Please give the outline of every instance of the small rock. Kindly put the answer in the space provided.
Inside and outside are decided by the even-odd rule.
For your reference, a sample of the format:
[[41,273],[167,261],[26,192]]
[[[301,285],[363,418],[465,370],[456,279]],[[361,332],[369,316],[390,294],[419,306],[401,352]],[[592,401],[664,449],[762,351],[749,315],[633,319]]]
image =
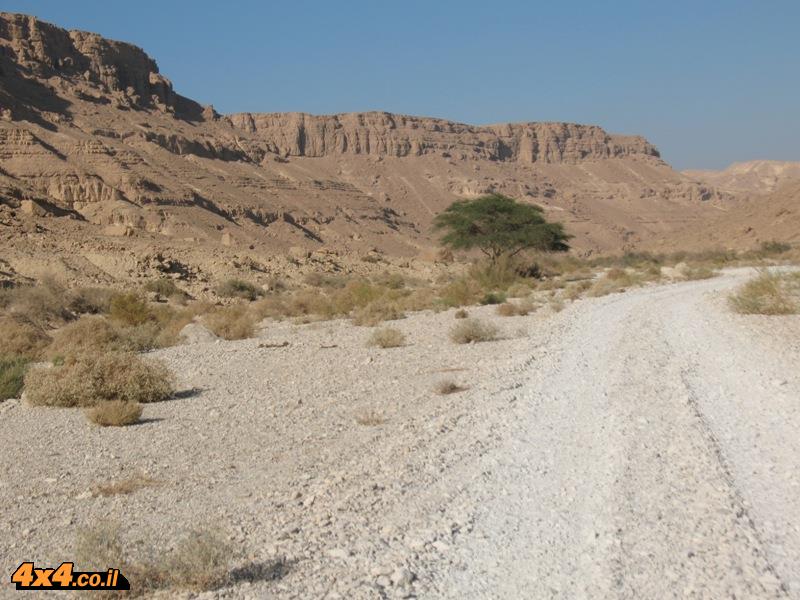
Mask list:
[[398,586],[405,586],[410,585],[414,579],[414,575],[408,568],[402,567],[395,570],[392,574],[390,578],[393,585]]

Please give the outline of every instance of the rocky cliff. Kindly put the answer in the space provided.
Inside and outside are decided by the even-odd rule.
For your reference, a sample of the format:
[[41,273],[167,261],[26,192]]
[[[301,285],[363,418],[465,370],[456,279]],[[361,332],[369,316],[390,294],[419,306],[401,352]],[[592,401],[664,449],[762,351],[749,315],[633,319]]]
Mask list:
[[534,123],[508,124],[480,127],[438,119],[391,114],[383,112],[372,112],[320,116],[298,113],[253,114],[245,113],[230,115],[227,119],[234,127],[256,135],[267,143],[269,150],[283,156],[320,157],[345,154],[396,157],[436,155],[464,160],[483,160],[528,163],[577,163],[581,161],[628,157],[636,155],[658,157],[657,149],[642,137],[611,135],[599,127],[566,123]]

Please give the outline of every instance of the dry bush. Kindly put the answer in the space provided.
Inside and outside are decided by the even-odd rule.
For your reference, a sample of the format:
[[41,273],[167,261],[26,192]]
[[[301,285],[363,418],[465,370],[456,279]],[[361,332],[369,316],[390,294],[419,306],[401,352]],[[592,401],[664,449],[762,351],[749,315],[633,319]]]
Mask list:
[[369,409],[371,410],[364,410],[360,412],[354,417],[357,424],[367,426],[378,426],[386,423],[387,419],[377,411]]
[[85,316],[73,322],[54,332],[52,342],[46,349],[45,356],[49,359],[60,357],[72,356],[89,352],[101,353],[111,351],[135,350],[128,346],[120,334],[119,329],[102,316],[96,315],[92,316]]
[[507,296],[513,298],[521,298],[526,297],[530,294],[532,290],[531,286],[525,283],[515,283],[510,286],[507,291]]
[[444,380],[437,383],[434,388],[436,393],[441,395],[445,395],[462,392],[469,388],[460,385],[450,380]]
[[565,307],[564,301],[560,298],[554,298],[550,300],[549,305],[553,312],[558,312],[562,311]]
[[377,329],[372,333],[367,342],[368,346],[376,346],[382,348],[390,348],[399,347],[405,345],[406,341],[405,335],[397,329],[386,327]]
[[493,262],[491,261],[479,262],[475,264],[470,268],[468,273],[470,278],[474,281],[484,290],[506,290],[512,285],[521,281],[519,273],[519,265],[514,259],[506,256],[502,256]]
[[492,324],[483,322],[476,319],[469,318],[464,320],[457,324],[451,329],[449,334],[452,341],[459,344],[493,341],[498,339],[498,329]]
[[354,312],[352,319],[353,323],[357,325],[368,326],[375,326],[382,322],[405,318],[405,314],[395,302],[381,299],[370,303]]
[[483,293],[478,283],[470,279],[462,278],[454,281],[443,287],[440,292],[440,297],[443,304],[448,307],[458,307],[467,305],[476,304]]
[[536,305],[529,299],[525,299],[517,303],[511,303],[507,302],[497,306],[496,311],[498,315],[507,317],[516,316],[525,316],[536,309]]
[[642,284],[642,277],[621,269],[612,268],[604,274],[604,276],[596,280],[592,286],[588,289],[588,296],[598,297],[610,294],[624,291],[628,288]]
[[161,481],[140,473],[127,478],[94,485],[91,490],[92,495],[107,497],[119,495],[126,495],[148,487],[159,485]]
[[353,310],[365,307],[369,304],[376,301],[384,295],[385,290],[366,281],[362,280],[349,281],[342,289],[334,291],[331,299],[333,308],[335,314],[344,315],[350,314]]
[[168,399],[174,392],[174,378],[163,363],[142,358],[134,354],[109,352],[104,354],[84,354],[66,359],[62,365],[29,369],[24,380],[27,401],[33,406],[89,407],[105,401],[116,400],[137,403],[149,403]]
[[688,266],[683,272],[683,276],[688,280],[692,281],[697,280],[702,280],[717,277],[720,273],[707,267],[701,266]]
[[738,313],[745,314],[780,315],[793,314],[800,312],[800,302],[793,292],[791,284],[797,276],[777,274],[762,270],[756,278],[750,280],[729,297],[730,306]]
[[165,278],[161,278],[149,281],[144,286],[144,290],[146,291],[155,293],[165,298],[175,298],[177,299],[184,298],[188,295],[177,286],[173,280]]
[[308,285],[313,287],[332,288],[341,288],[345,286],[347,282],[346,278],[340,275],[317,272],[311,272],[306,275],[303,280]]
[[263,295],[263,291],[252,283],[237,279],[228,279],[217,286],[215,290],[218,295],[222,297],[233,298],[238,298],[250,301],[256,300]]
[[7,310],[10,314],[37,325],[42,326],[63,322],[70,319],[72,315],[67,307],[68,301],[66,289],[52,277],[45,276],[36,285],[15,287],[9,291]]
[[464,319],[468,318],[469,314],[466,310],[462,309],[458,309],[454,314],[454,318],[459,319]]
[[485,305],[496,305],[501,304],[506,302],[507,298],[505,292],[493,292],[486,293],[480,300],[480,304]]
[[132,326],[137,326],[142,325],[153,319],[153,315],[146,300],[138,294],[132,292],[130,293],[118,293],[113,295],[110,301],[109,312],[109,317],[113,320],[123,325]]
[[213,333],[222,338],[228,340],[234,340],[250,338],[255,334],[256,318],[254,314],[248,310],[247,305],[236,304],[224,307],[220,307],[204,316],[204,322]]
[[573,301],[578,298],[592,286],[592,282],[587,280],[583,280],[571,284],[566,287],[563,293],[563,298]]
[[104,314],[109,312],[112,298],[116,293],[115,291],[107,288],[85,287],[70,290],[68,297],[68,308],[74,313],[78,315],[89,314]]
[[131,591],[125,595],[138,596],[157,592],[161,590],[190,590],[194,592],[211,591],[228,583],[231,562],[236,558],[236,554],[220,532],[214,529],[197,529],[191,532],[170,552],[148,557],[144,560],[137,560],[126,557],[119,526],[107,523],[100,523],[79,532],[75,552],[77,562],[86,570],[104,571],[112,565],[119,568],[131,582]]
[[93,423],[104,427],[111,426],[125,426],[137,423],[142,415],[142,407],[138,403],[119,400],[109,400],[101,402],[86,410],[86,415],[88,420]]
[[29,361],[26,357],[12,355],[0,356],[0,401],[14,398],[18,398],[23,387],[24,377],[28,367]]
[[41,326],[20,316],[6,316],[0,318],[0,339],[4,353],[28,357],[34,359],[39,357],[43,349],[50,343],[51,339]]

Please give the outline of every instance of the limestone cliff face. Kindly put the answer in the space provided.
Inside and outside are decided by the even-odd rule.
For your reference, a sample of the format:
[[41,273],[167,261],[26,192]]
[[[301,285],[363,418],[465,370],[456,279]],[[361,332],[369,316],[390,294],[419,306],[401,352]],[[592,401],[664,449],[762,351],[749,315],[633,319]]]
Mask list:
[[134,45],[105,39],[97,34],[79,31],[68,31],[37,19],[32,16],[0,12],[0,53],[33,76],[44,78],[56,75],[81,78],[85,81],[99,86],[107,92],[121,92],[138,105],[148,105],[154,102],[170,105],[174,103],[175,98],[170,81],[160,75],[156,63],[142,50]]
[[226,117],[234,127],[256,135],[267,143],[271,151],[287,156],[319,157],[341,154],[405,157],[436,154],[455,158],[528,163],[574,163],[586,160],[617,158],[639,155],[659,157],[657,149],[641,137],[610,135],[599,127],[566,123],[532,123],[508,124],[479,127],[439,119],[398,115],[380,112],[320,116],[298,113],[253,114],[244,112]]

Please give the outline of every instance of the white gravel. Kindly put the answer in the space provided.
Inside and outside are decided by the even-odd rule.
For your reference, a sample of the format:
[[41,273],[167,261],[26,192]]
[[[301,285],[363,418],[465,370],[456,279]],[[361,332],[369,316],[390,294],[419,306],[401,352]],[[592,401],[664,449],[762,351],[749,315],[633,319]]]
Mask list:
[[[340,321],[307,325],[269,324],[259,339],[184,346],[157,352],[178,373],[182,389],[198,388],[178,399],[146,407],[144,424],[118,430],[89,427],[80,411],[28,407],[14,400],[0,405],[0,568],[4,573],[0,596],[14,596],[7,576],[24,559],[51,566],[72,558],[77,532],[98,519],[120,523],[132,555],[167,551],[191,527],[211,525],[224,531],[238,551],[234,566],[250,568],[284,561],[280,578],[245,578],[205,596],[239,598],[610,598],[725,598],[800,597],[800,348],[797,343],[798,317],[760,318],[729,314],[723,294],[750,273],[742,269],[711,280],[655,287],[575,303],[556,315],[545,309],[529,317],[496,317],[491,306],[469,311],[498,323],[507,339],[460,347],[447,340],[454,313],[420,314],[392,323],[407,335],[409,346],[386,350],[364,347],[371,330]],[[127,495],[105,497],[89,494],[92,485],[142,472],[162,483]],[[431,390],[445,377],[470,387],[466,392],[441,397]],[[375,426],[357,424],[355,417],[370,412],[387,420]],[[288,341],[288,347],[258,347]]]

